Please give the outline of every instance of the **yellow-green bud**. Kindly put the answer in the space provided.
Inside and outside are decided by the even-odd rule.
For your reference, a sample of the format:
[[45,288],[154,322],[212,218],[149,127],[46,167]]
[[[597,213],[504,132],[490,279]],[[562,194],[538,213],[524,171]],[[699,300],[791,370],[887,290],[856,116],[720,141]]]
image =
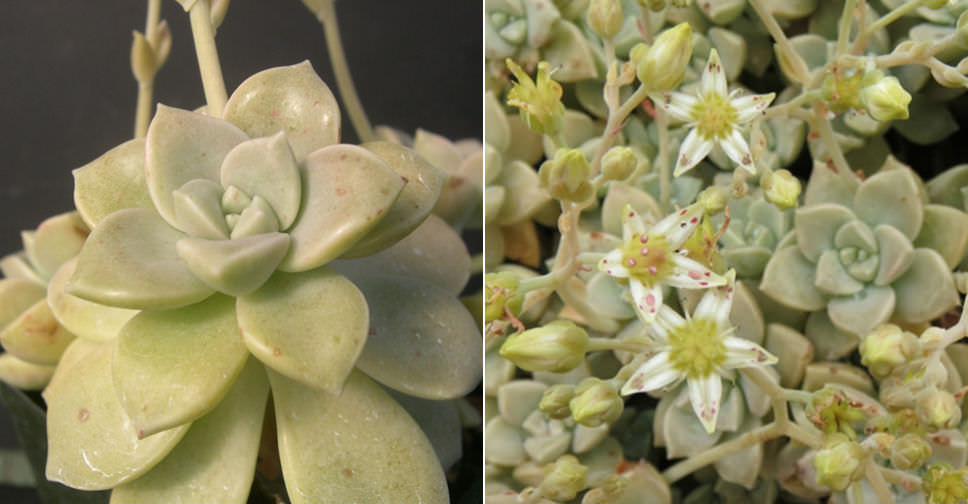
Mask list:
[[623,180],[629,177],[635,170],[640,162],[639,157],[632,148],[625,146],[616,146],[608,150],[602,158],[601,162],[602,170],[602,176],[608,180]]
[[575,498],[578,493],[587,487],[586,476],[588,471],[586,467],[580,464],[579,460],[574,455],[563,455],[557,459],[551,470],[539,486],[539,491],[542,496],[557,501],[568,501]]
[[864,337],[859,347],[862,364],[867,367],[873,376],[878,379],[883,379],[899,366],[907,362],[918,351],[918,344],[917,337],[913,334],[903,330],[894,324],[882,324]]
[[940,504],[963,503],[968,499],[968,467],[961,467],[956,470],[946,463],[934,463],[929,465],[922,479],[922,489],[927,496],[928,504]]
[[949,4],[949,0],[921,0],[921,4],[926,7],[930,9],[939,9],[943,8]]
[[697,197],[697,202],[702,205],[707,215],[715,215],[723,211],[727,204],[729,199],[727,191],[720,187],[716,186],[709,186],[700,193]]
[[581,202],[593,196],[594,189],[591,183],[592,173],[590,165],[580,149],[559,148],[556,152],[554,158],[543,163],[539,170],[539,179],[542,186],[546,188],[554,198],[564,201]]
[[798,204],[798,199],[801,192],[801,184],[798,178],[786,169],[781,169],[762,177],[760,183],[764,191],[765,198],[781,210],[795,208]]
[[891,448],[890,461],[897,469],[904,470],[914,470],[919,468],[930,459],[932,452],[931,445],[920,436],[912,433],[908,433],[895,440]]
[[561,99],[563,92],[559,83],[550,78],[551,68],[549,63],[543,61],[538,64],[536,76],[534,80],[518,65],[514,61],[507,59],[506,64],[517,80],[512,86],[507,96],[507,105],[519,108],[522,119],[529,128],[538,133],[550,135],[554,135],[561,129],[565,109]]
[[939,429],[945,429],[957,426],[961,419],[961,411],[957,401],[951,393],[932,386],[919,392],[916,399],[916,411],[921,420],[930,426]]
[[598,35],[607,39],[614,37],[621,29],[624,22],[624,16],[620,0],[592,0],[588,8],[587,15],[588,26]]
[[826,486],[835,491],[844,491],[851,483],[859,480],[863,475],[864,466],[862,462],[865,455],[863,448],[857,443],[849,440],[845,435],[837,433],[831,435],[826,439],[824,448],[818,451],[813,459],[813,463],[817,473],[817,483]]
[[638,0],[639,5],[647,8],[654,12],[658,12],[662,10],[666,7],[667,2],[664,0]]
[[546,389],[539,404],[539,409],[551,418],[560,420],[571,416],[571,410],[569,404],[575,393],[575,386],[566,384],[557,384]]
[[500,355],[527,371],[565,372],[575,368],[583,361],[587,350],[588,338],[586,331],[570,321],[558,320],[541,327],[527,330],[510,336],[501,347]]
[[817,428],[829,435],[844,435],[851,439],[856,439],[856,431],[853,423],[863,421],[866,417],[859,404],[852,401],[840,390],[828,386],[815,392],[806,410],[808,416]]
[[518,292],[519,280],[516,274],[509,272],[499,272],[485,274],[485,288],[486,292],[485,305],[485,323],[504,318],[506,308],[513,315],[520,313],[524,296]]
[[875,120],[882,121],[889,121],[899,119],[905,119],[909,118],[908,107],[912,97],[901,85],[896,77],[886,76],[865,87],[860,91],[859,100],[862,105]]
[[692,56],[693,43],[691,26],[684,22],[662,32],[655,40],[652,46],[645,51],[641,49],[633,51],[630,55],[630,60],[636,63],[636,73],[639,80],[653,92],[660,92],[670,90],[678,86],[684,75],[687,66]]
[[624,402],[619,395],[618,391],[612,383],[593,377],[583,379],[576,389],[574,398],[570,402],[570,408],[574,419],[577,423],[590,427],[597,427],[604,424],[610,424],[616,421],[622,413],[624,406]]

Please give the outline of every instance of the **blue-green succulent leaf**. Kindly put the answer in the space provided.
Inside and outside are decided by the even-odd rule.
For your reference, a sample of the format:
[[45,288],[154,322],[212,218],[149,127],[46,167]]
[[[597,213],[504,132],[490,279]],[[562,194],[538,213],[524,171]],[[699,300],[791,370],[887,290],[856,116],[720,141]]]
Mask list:
[[77,257],[61,266],[51,279],[47,291],[47,302],[54,316],[65,329],[76,336],[96,341],[105,341],[115,338],[125,323],[139,312],[132,310],[113,307],[95,303],[74,296],[66,292],[66,287],[76,268]]
[[897,306],[895,313],[903,321],[915,323],[926,322],[938,317],[958,304],[959,298],[951,272],[943,257],[934,250],[917,247],[914,252],[914,258],[909,269],[892,284],[897,296]]
[[879,287],[871,285],[854,295],[832,298],[828,303],[827,312],[832,322],[840,329],[861,337],[867,334],[877,326],[889,320],[897,305],[894,290],[888,287]]
[[194,237],[209,239],[227,239],[229,235],[221,204],[223,190],[221,185],[214,181],[200,178],[189,181],[172,193],[174,215],[176,228]]
[[286,134],[280,132],[273,136],[253,139],[239,144],[228,153],[222,163],[220,174],[221,182],[224,187],[234,186],[252,198],[260,197],[267,203],[278,221],[276,225],[277,229],[285,230],[294,222],[300,208],[301,190],[300,175],[296,161],[286,141]]
[[835,203],[849,208],[853,203],[855,194],[861,182],[854,173],[841,173],[821,162],[815,162],[807,185],[804,192],[804,206],[811,206],[823,203]]
[[93,228],[100,220],[114,212],[126,208],[138,208],[153,209],[154,205],[151,200],[145,177],[145,140],[141,138],[128,141],[110,150],[97,159],[73,171],[74,181],[74,202],[78,212],[89,228]]
[[961,191],[962,188],[968,186],[968,164],[960,164],[946,170],[926,183],[926,188],[932,202],[963,209],[963,199]]
[[963,211],[946,206],[930,204],[925,206],[924,221],[920,232],[914,242],[915,246],[936,250],[943,257],[950,268],[954,268],[961,260],[968,246],[968,216]]
[[47,303],[46,297],[36,302],[0,332],[0,340],[6,351],[25,361],[35,364],[44,365],[52,365],[56,364],[65,348],[76,337],[58,323]]
[[828,203],[821,203],[815,205],[803,207],[796,211],[794,220],[797,243],[805,258],[812,262],[816,262],[824,251],[834,248],[836,232],[845,224],[857,218],[849,208],[840,205]]
[[858,220],[854,220],[845,224],[838,229],[834,238],[834,246],[839,249],[846,247],[856,247],[872,253],[877,251],[877,242],[871,228],[863,222]]
[[882,286],[889,285],[909,268],[914,258],[914,248],[909,239],[894,227],[886,225],[880,225],[875,228],[874,233],[877,238],[879,253],[879,268],[873,281],[875,285]]
[[854,294],[863,289],[864,285],[850,275],[841,263],[836,250],[827,250],[821,256],[817,263],[816,270],[815,286],[821,291],[832,296],[846,296]]
[[854,199],[853,207],[858,216],[873,227],[882,224],[894,226],[912,240],[916,237],[921,228],[924,210],[916,180],[909,169],[893,169],[879,172],[863,182],[858,189]]
[[826,306],[826,301],[820,292],[815,286],[815,265],[806,259],[798,247],[786,247],[776,251],[764,270],[759,289],[782,304],[792,308],[804,311],[811,311],[818,310]]

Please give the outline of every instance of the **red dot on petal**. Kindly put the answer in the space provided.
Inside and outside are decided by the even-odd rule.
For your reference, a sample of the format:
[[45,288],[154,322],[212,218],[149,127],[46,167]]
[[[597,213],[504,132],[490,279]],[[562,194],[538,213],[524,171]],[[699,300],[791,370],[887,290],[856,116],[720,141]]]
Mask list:
[[703,274],[707,277],[710,277],[711,275],[711,273],[707,271]]
[[655,298],[653,294],[648,294],[646,298],[646,303],[650,306],[654,306],[655,302]]
[[704,282],[700,282],[700,285],[703,286],[707,286],[709,285],[708,282],[702,281]]
[[701,274],[697,271],[688,271],[688,276],[694,280],[698,280],[701,276]]
[[694,223],[693,224],[698,222],[698,218],[697,217],[693,217],[690,221],[690,223]]

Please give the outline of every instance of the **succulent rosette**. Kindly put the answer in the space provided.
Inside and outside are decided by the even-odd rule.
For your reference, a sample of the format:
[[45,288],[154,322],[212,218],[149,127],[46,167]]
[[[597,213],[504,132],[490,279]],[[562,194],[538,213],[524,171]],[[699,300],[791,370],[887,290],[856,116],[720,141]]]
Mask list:
[[[47,390],[49,449],[47,478],[81,489],[114,488],[112,501],[165,502],[244,501],[251,485],[270,389],[278,435],[279,457],[291,502],[447,502],[447,491],[439,459],[418,425],[380,385],[427,400],[453,399],[465,395],[480,379],[479,334],[473,318],[456,297],[469,276],[470,260],[458,236],[440,219],[429,217],[445,176],[413,152],[394,143],[339,144],[339,114],[335,98],[308,63],[262,71],[243,82],[228,100],[223,119],[160,105],[144,140],[131,140],[75,172],[77,209],[92,231],[79,256],[65,295],[139,313],[100,343],[81,337],[67,350]],[[221,481],[223,485],[194,485],[200,481]]]

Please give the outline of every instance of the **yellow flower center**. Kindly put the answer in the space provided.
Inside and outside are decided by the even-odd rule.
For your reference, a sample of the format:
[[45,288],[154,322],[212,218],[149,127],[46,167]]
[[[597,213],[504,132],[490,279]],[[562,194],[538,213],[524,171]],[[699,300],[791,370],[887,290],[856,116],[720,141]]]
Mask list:
[[735,108],[726,97],[716,93],[709,93],[699,98],[691,110],[691,115],[695,122],[697,133],[703,138],[709,140],[720,140],[726,138],[731,132],[738,118],[738,114]]
[[698,318],[688,320],[685,324],[670,331],[669,336],[669,359],[673,368],[686,376],[693,379],[708,376],[714,373],[726,359],[727,349],[722,340],[721,333],[717,323],[710,320]]
[[647,286],[651,286],[672,273],[673,266],[669,256],[676,252],[670,248],[668,240],[661,234],[634,234],[631,239],[622,246],[622,265],[629,270],[630,278],[635,278]]

